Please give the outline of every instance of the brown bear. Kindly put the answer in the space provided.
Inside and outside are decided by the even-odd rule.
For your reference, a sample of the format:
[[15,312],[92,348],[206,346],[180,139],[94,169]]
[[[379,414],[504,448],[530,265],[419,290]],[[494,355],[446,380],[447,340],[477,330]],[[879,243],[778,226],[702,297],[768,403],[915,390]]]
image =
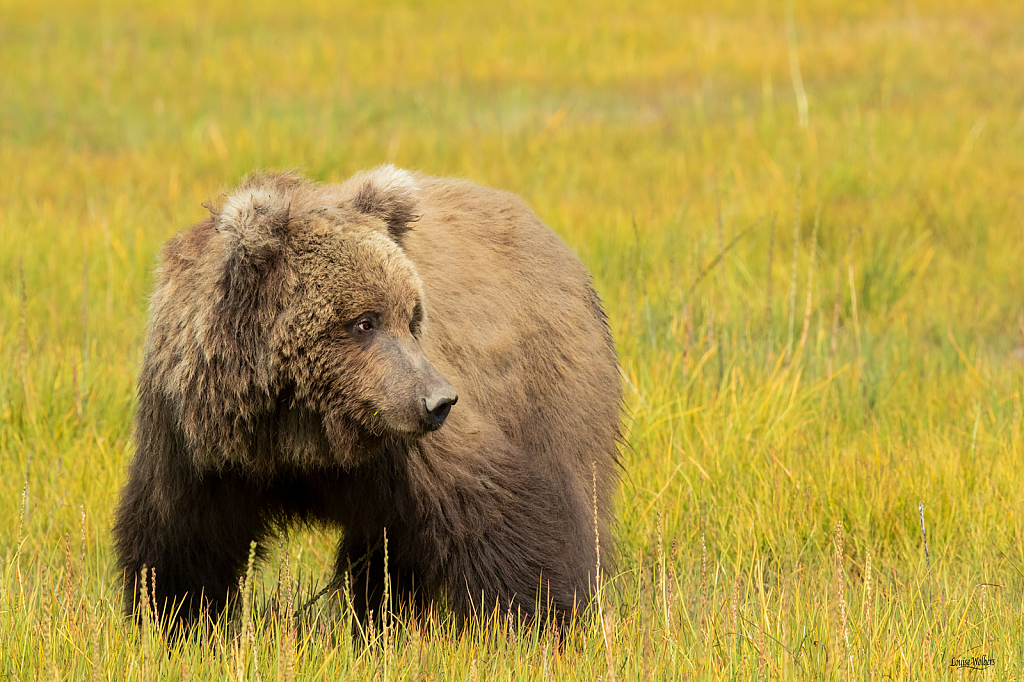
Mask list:
[[465,182],[410,173],[387,165],[357,175],[341,185],[316,184],[289,173],[251,176],[202,221],[169,241],[163,251],[139,379],[134,452],[113,528],[127,611],[138,613],[139,575],[146,569],[149,597],[174,627],[220,611],[231,601],[251,546],[295,521],[336,526],[343,532],[336,563],[338,575],[349,570],[357,614],[380,613],[384,594],[384,533],[394,608],[422,608],[439,598],[460,622],[495,608],[532,618],[572,617],[593,593],[596,521],[603,552],[610,547],[611,500],[617,479],[621,392],[617,359],[604,311],[584,266],[517,196]]

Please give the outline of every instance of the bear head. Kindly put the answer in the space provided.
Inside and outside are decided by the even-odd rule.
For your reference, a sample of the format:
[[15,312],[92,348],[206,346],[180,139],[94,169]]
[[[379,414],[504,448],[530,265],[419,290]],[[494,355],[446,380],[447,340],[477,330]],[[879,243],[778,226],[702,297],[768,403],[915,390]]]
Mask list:
[[414,439],[440,427],[458,396],[425,355],[420,343],[427,319],[423,288],[414,266],[401,247],[403,237],[417,217],[417,186],[413,175],[388,165],[357,175],[342,185],[317,185],[290,173],[252,175],[211,212],[211,217],[169,243],[152,305],[140,394],[158,393],[170,408],[198,470],[237,466],[252,474],[270,474],[284,467],[356,466],[374,455],[389,438]]

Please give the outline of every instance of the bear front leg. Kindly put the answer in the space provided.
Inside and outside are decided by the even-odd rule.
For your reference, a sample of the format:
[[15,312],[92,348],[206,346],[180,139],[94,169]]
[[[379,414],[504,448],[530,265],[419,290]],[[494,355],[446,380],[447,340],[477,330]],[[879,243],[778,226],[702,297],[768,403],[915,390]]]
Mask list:
[[[194,623],[205,613],[215,618],[228,604],[246,567],[251,542],[260,540],[268,530],[268,511],[260,493],[235,474],[199,476],[187,463],[155,457],[153,452],[141,451],[136,454],[118,507],[113,531],[118,561],[124,580],[124,604],[126,613],[141,617],[143,608],[156,608],[157,616],[173,628]],[[141,605],[142,594],[151,601]]]
[[[573,619],[588,607],[593,593],[597,554],[591,501],[570,486],[559,484],[559,478],[521,466],[529,457],[510,446],[505,452],[495,449],[489,453],[490,461],[479,469],[475,476],[467,475],[446,503],[437,507],[446,513],[425,518],[416,536],[438,542],[433,554],[442,558],[439,576],[452,612],[464,620],[473,617],[484,620],[496,612],[524,624],[536,621],[557,626]],[[601,535],[609,538],[606,526]]]

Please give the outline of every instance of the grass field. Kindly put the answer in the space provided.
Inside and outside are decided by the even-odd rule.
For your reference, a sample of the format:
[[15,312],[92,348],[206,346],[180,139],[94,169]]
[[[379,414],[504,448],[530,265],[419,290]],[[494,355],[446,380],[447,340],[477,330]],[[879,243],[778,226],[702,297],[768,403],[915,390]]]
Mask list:
[[[425,3],[196,2],[171,11],[162,3],[0,1],[0,679],[364,679],[368,680],[715,679],[1007,680],[1024,678],[1024,418],[1024,4],[1012,2],[782,3],[579,2]],[[299,630],[269,606],[273,594],[310,595],[326,582],[336,533],[294,532],[249,583],[254,618],[221,625],[212,635],[170,644],[122,619],[108,527],[132,447],[133,393],[157,251],[166,238],[205,215],[201,204],[258,167],[296,167],[317,180],[338,180],[383,161],[517,191],[589,266],[608,310],[626,379],[628,441],[617,528],[620,559],[602,598],[605,619],[555,642],[549,633],[488,627],[461,635],[412,623],[380,633],[371,647],[353,643],[335,604],[316,602]]]

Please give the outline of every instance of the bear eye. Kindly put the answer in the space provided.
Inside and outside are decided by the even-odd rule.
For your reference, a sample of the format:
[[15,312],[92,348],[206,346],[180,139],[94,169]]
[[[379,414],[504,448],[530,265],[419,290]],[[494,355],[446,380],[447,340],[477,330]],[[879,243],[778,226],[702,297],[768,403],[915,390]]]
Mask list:
[[357,321],[356,327],[359,331],[364,332],[368,332],[374,330],[374,325],[372,320],[368,318],[364,318]]

